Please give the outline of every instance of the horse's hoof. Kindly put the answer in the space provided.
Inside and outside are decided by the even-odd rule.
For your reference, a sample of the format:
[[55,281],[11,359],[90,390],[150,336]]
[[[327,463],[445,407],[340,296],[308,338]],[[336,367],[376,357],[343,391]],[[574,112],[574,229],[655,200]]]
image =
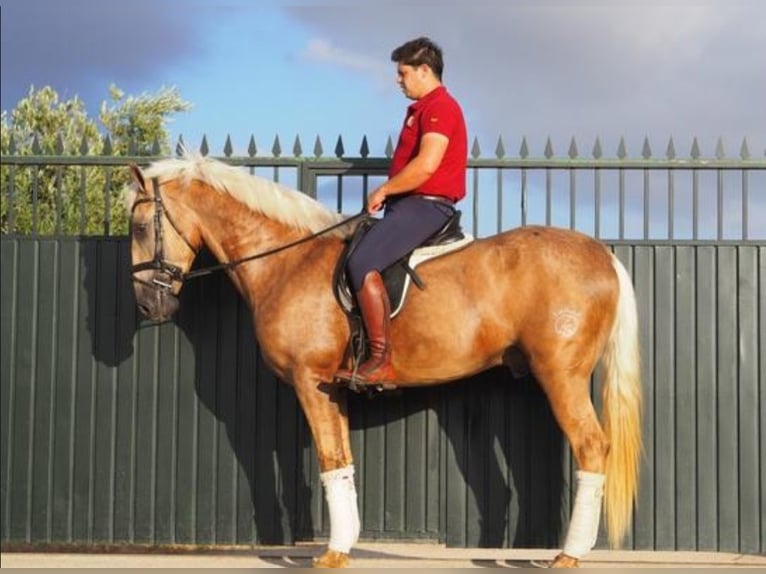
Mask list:
[[579,568],[579,560],[566,555],[561,552],[554,560],[550,565],[549,568]]
[[325,553],[313,560],[313,568],[348,568],[350,559],[349,554],[329,549]]

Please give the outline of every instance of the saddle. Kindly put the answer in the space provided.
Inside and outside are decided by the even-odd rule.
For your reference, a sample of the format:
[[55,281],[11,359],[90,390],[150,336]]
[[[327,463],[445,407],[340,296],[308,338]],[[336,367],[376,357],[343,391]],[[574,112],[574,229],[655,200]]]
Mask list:
[[[425,289],[425,284],[415,270],[417,266],[426,261],[461,249],[473,241],[473,237],[462,230],[460,223],[461,212],[456,210],[443,227],[423,244],[384,270],[382,275],[390,301],[392,319],[402,310],[410,284],[414,282],[418,288]],[[355,298],[350,287],[346,270],[348,260],[364,236],[379,220],[369,216],[359,224],[352,237],[348,240],[335,268],[333,283],[336,299],[347,314],[353,316],[357,315]]]

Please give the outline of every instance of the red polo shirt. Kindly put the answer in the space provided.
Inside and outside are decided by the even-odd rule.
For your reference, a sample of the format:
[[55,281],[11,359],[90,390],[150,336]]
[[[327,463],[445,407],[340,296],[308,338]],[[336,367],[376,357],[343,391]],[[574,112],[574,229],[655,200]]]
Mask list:
[[449,140],[445,154],[435,173],[414,192],[423,194],[444,196],[454,201],[462,199],[466,192],[467,136],[464,118],[458,102],[449,94],[444,86],[440,86],[409,106],[389,171],[389,177],[393,177],[400,171],[418,154],[420,141],[424,133],[435,132],[445,135]]

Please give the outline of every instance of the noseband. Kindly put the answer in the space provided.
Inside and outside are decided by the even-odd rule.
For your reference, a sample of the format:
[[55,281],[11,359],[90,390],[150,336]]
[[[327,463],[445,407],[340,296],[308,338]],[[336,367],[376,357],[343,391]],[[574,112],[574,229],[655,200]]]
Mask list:
[[[183,282],[185,277],[182,269],[166,260],[164,254],[164,236],[163,217],[167,219],[174,231],[183,239],[186,244],[196,255],[197,251],[173,221],[164,204],[160,189],[159,181],[153,180],[154,193],[153,197],[137,199],[134,203],[131,210],[131,219],[136,207],[144,203],[153,202],[155,207],[154,218],[154,254],[151,260],[132,265],[132,276],[133,281],[146,285],[162,293],[170,293],[174,281]],[[157,271],[150,283],[138,277],[135,274],[146,270],[153,270]]]

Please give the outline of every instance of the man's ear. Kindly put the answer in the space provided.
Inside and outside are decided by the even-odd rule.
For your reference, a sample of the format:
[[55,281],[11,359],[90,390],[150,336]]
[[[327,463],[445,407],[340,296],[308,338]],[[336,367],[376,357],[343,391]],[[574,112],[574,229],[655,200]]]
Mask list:
[[131,176],[133,181],[136,185],[140,193],[146,193],[146,189],[145,180],[143,174],[138,165],[134,163],[130,163],[129,166],[131,172]]

